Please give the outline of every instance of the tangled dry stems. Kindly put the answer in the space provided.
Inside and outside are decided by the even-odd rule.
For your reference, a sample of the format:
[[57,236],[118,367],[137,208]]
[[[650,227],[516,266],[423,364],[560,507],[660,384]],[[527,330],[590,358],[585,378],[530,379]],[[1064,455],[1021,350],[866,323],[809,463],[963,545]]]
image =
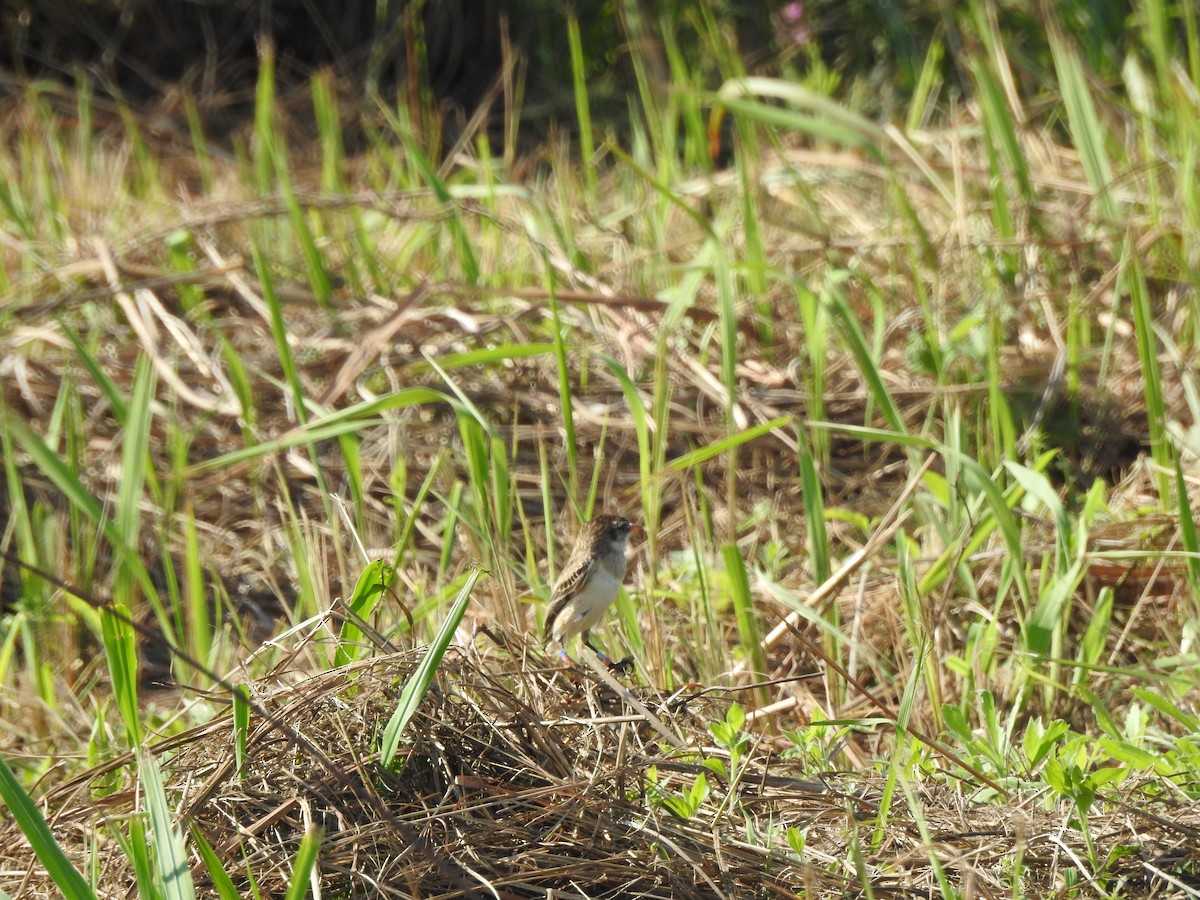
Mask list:
[[[1026,890],[1049,896],[1079,879],[1079,896],[1107,896],[1087,878],[1125,884],[1125,895],[1171,896],[1200,864],[1200,815],[1182,787],[1145,779],[1093,808],[1087,826],[1095,846],[1091,856],[1079,829],[1064,826],[1079,811],[1046,795],[1017,796],[1012,804],[984,803],[965,782],[927,776],[890,787],[878,774],[812,771],[801,760],[781,757],[769,740],[752,743],[739,761],[713,742],[707,724],[721,719],[727,700],[691,690],[667,698],[651,688],[634,688],[638,697],[687,742],[683,751],[665,746],[638,711],[583,670],[564,670],[535,655],[504,660],[461,647],[448,656],[410,728],[401,764],[389,772],[378,765],[378,735],[395,706],[397,690],[422,651],[389,654],[316,675],[254,684],[255,700],[295,731],[297,740],[257,717],[252,720],[243,771],[238,770],[228,715],[165,741],[156,749],[169,774],[168,788],[184,824],[205,837],[241,890],[253,880],[266,897],[284,893],[302,835],[320,829],[319,875],[324,897],[760,897],[930,896],[943,876],[969,896],[1004,897],[1019,865]],[[131,760],[124,756],[51,790],[45,800],[62,824],[55,835],[84,871],[88,853],[97,853],[103,896],[120,896],[133,879],[126,856],[107,829],[139,808]],[[14,823],[0,824],[0,888],[22,897],[54,892]],[[664,799],[688,792],[703,774],[711,788],[689,817]],[[193,873],[202,889],[209,884],[204,866],[194,858]],[[788,843],[788,828],[804,836],[802,853]],[[733,777],[723,779],[703,761],[716,759]],[[1089,873],[1088,858],[1105,860],[1106,871]]]

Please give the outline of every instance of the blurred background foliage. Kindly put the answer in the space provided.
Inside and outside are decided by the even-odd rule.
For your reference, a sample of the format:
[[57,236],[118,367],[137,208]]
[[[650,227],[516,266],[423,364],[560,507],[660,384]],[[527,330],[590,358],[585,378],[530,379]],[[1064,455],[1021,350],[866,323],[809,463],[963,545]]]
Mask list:
[[[1072,35],[1100,86],[1117,85],[1124,58],[1136,52],[1138,5],[1120,0],[1067,0],[1049,5],[1028,0],[992,4],[871,0],[808,0],[801,2],[710,0],[583,0],[569,5],[550,0],[351,0],[333,5],[295,0],[3,0],[0,68],[19,79],[87,77],[103,90],[132,102],[148,102],[182,90],[223,109],[250,109],[262,41],[274,43],[280,83],[307,84],[314,70],[332,67],[350,89],[390,96],[417,89],[453,108],[470,111],[485,98],[501,72],[508,47],[520,58],[532,115],[569,123],[574,117],[567,38],[568,20],[577,17],[594,98],[614,100],[601,114],[628,116],[626,94],[634,89],[633,57],[659,61],[658,83],[668,85],[667,43],[710,79],[710,89],[737,73],[806,77],[824,71],[830,89],[860,90],[881,115],[905,105],[932,53],[950,98],[970,84],[968,61],[992,31],[1002,34],[1024,96],[1053,81],[1049,33],[1051,20]],[[1153,35],[1148,39],[1169,42],[1182,39],[1180,35]],[[711,54],[714,37],[728,52]]]

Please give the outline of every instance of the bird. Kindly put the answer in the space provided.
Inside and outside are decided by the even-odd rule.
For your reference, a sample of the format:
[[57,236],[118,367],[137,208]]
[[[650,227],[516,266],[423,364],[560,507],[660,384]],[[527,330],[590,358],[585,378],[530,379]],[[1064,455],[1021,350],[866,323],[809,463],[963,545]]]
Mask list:
[[545,621],[544,632],[548,640],[559,643],[561,660],[570,663],[565,643],[573,636],[581,633],[583,643],[594,652],[607,667],[620,670],[630,663],[630,658],[615,664],[590,642],[590,631],[599,624],[615,597],[625,577],[627,542],[631,533],[635,533],[641,529],[620,515],[598,515],[585,525],[578,536],[568,562],[556,582],[552,592],[550,609]]

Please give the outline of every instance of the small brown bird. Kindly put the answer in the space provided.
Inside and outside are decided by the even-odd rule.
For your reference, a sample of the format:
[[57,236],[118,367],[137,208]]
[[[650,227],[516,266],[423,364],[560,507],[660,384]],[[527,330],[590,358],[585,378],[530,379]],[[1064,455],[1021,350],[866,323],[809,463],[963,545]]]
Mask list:
[[616,596],[626,574],[626,556],[628,536],[640,529],[621,516],[600,515],[586,524],[577,539],[568,562],[554,586],[551,599],[551,607],[545,622],[545,635],[560,646],[560,655],[565,662],[570,661],[565,643],[576,634],[582,634],[582,640],[609,668],[621,668],[631,660],[614,663],[590,642],[590,632],[601,620]]

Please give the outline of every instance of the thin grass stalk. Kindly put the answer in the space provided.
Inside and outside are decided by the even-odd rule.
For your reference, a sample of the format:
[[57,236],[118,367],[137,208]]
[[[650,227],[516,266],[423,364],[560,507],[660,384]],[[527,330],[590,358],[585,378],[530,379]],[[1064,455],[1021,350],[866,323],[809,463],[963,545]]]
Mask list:
[[[728,260],[723,250],[721,236],[713,242],[714,268],[713,274],[716,283],[718,312],[720,328],[721,376],[724,389],[724,418],[727,436],[735,435],[739,426],[735,412],[738,387],[737,370],[738,330],[737,315],[734,300],[735,290]],[[730,447],[725,464],[726,504],[729,511],[727,540],[736,540],[736,525],[739,518],[739,501],[737,451],[736,445]]]
[[664,16],[660,21],[660,33],[673,87],[667,98],[670,111],[668,121],[682,127],[677,142],[684,171],[700,170],[707,172],[712,170],[715,160],[710,151],[706,122],[703,109],[700,79],[705,76],[695,71],[687,51],[681,46],[675,21]]
[[[771,267],[765,245],[762,224],[763,217],[759,209],[760,183],[756,162],[761,157],[742,152],[737,158],[738,179],[742,186],[741,197],[740,221],[743,247],[740,255],[739,266],[745,285],[744,292],[758,300],[751,305],[758,314],[760,338],[765,345],[775,344],[773,323],[775,319],[768,296]],[[733,336],[736,345],[736,327]]]
[[76,120],[74,128],[73,155],[72,163],[79,165],[85,178],[93,178],[95,171],[94,128],[92,94],[92,80],[77,66],[75,72],[75,108]]
[[280,139],[272,142],[274,150],[272,155],[275,181],[285,204],[295,240],[298,240],[314,299],[320,307],[328,309],[333,290],[332,281],[315,237],[293,187],[284,141]]
[[822,486],[817,471],[815,461],[807,448],[802,445],[799,460],[803,502],[806,516],[810,560],[814,576],[814,583],[823,584],[829,579],[831,572],[829,557],[829,544]]
[[282,138],[275,121],[275,60],[274,45],[269,39],[259,45],[259,63],[255,97],[253,144],[253,183],[259,196],[268,196],[272,191],[274,176],[278,168],[277,154],[280,150],[275,143]]
[[192,147],[192,157],[196,164],[202,195],[211,195],[214,182],[213,160],[209,151],[202,118],[193,95],[185,92],[183,99],[185,115]]
[[133,867],[138,897],[150,900],[163,900],[163,893],[155,878],[152,854],[152,842],[148,835],[144,815],[138,814],[128,820],[128,835],[118,830],[115,824],[112,830],[113,835],[125,856]]
[[[315,473],[318,491],[321,497],[328,499],[330,495],[316,445],[318,438],[308,432],[309,414],[306,397],[299,371],[288,335],[282,303],[274,287],[274,280],[257,241],[251,238],[251,248],[255,269],[260,283],[263,300],[269,309],[271,327],[280,365],[284,375],[293,416],[300,426],[299,433],[304,436],[303,441]],[[326,500],[326,511],[329,518],[333,519],[333,512]]]
[[[153,425],[152,403],[157,383],[156,371],[148,356],[140,353],[135,364],[134,379],[123,436],[121,474],[117,495],[114,528],[122,547],[137,548],[140,544],[140,523],[144,487],[153,475],[150,465],[150,435]],[[119,556],[114,594],[127,599],[138,582],[138,571],[142,565],[130,566]],[[146,596],[157,614],[161,627],[167,630],[172,644],[180,644],[182,637],[182,622],[171,620],[157,595],[156,590]]]
[[462,500],[464,486],[462,480],[456,480],[452,486],[450,494],[446,507],[446,515],[442,531],[443,536],[442,547],[437,575],[437,584],[442,584],[447,579],[451,563],[454,544],[453,538],[461,514]]
[[[621,386],[633,424],[638,448],[638,464],[641,507],[644,520],[655,501],[653,485],[659,480],[653,467],[654,463],[650,425],[645,404],[633,381],[617,361],[609,357],[603,357],[605,364]],[[652,672],[662,675],[665,671],[662,623],[657,604],[646,604],[646,620],[649,625],[650,642],[649,666]],[[653,596],[655,583],[652,575],[646,590],[646,596]],[[651,533],[649,521],[643,521],[648,540]]]
[[232,728],[232,741],[234,750],[236,770],[239,779],[245,778],[246,772],[250,716],[252,708],[248,684],[242,683],[231,686],[230,695],[232,710],[231,720]]
[[[436,480],[440,476],[449,456],[449,452],[442,452],[434,459],[416,493],[408,511],[403,510],[403,493],[396,501],[401,504],[399,520],[403,523],[394,545],[392,564],[393,568],[399,568],[405,555],[411,547],[417,524],[425,510],[425,502],[433,490]],[[447,533],[453,534],[453,522],[447,522],[445,528]],[[447,546],[453,545],[453,541],[445,541]],[[459,487],[462,482],[455,482]]]
[[548,260],[546,260],[544,281],[549,303],[558,385],[558,390],[568,468],[567,477],[567,495],[574,500],[579,496],[578,440],[575,426],[570,371],[568,360],[568,344],[561,319],[561,312],[555,283]]
[[22,639],[23,650],[28,654],[33,655],[39,643],[27,634],[27,626],[28,614],[22,611],[18,611],[10,616],[0,644],[0,684],[8,688],[13,682],[10,673],[12,667],[18,640]]
[[874,353],[868,342],[857,317],[849,307],[841,287],[848,273],[840,272],[832,274],[823,287],[820,298],[840,324],[843,336],[868,387],[871,396],[879,407],[888,426],[895,432],[901,434],[906,433],[908,429],[897,404],[886,387],[886,383],[878,366],[879,354]]
[[1175,454],[1175,508],[1179,510],[1181,543],[1184,549],[1189,555],[1186,562],[1186,569],[1192,603],[1200,608],[1200,541],[1197,536],[1197,531],[1191,503],[1179,455]]
[[[1019,164],[1022,160],[1013,123],[1000,91],[985,63],[979,61],[973,69],[983,112],[984,134],[990,175],[988,182],[990,187],[989,206],[996,241],[1001,248],[996,255],[996,264],[1005,284],[1011,285],[1019,271],[1018,251],[1015,246],[1016,230],[1014,213],[1008,187],[1008,173],[1013,170],[1014,160]],[[1027,185],[1026,204],[1032,199],[1032,187]],[[1016,174],[1019,183],[1022,172]],[[1007,172],[1002,162],[1007,164]],[[1024,178],[1028,182],[1027,171]]]
[[692,491],[683,491],[685,519],[688,534],[701,536],[691,542],[690,562],[696,581],[696,590],[688,592],[689,598],[687,605],[688,619],[697,626],[692,635],[691,645],[697,650],[692,655],[698,662],[701,678],[707,682],[715,679],[728,665],[723,634],[723,622],[712,580],[714,572],[708,561],[709,550],[715,543],[706,489],[701,469],[693,469]]
[[990,442],[975,451],[981,460],[992,465],[1019,458],[1016,448],[1016,428],[1005,391],[1004,365],[1000,357],[1005,327],[1004,312],[1000,307],[1001,300],[996,299],[988,304],[988,329],[987,366],[986,371],[988,394],[988,404],[987,408]]

